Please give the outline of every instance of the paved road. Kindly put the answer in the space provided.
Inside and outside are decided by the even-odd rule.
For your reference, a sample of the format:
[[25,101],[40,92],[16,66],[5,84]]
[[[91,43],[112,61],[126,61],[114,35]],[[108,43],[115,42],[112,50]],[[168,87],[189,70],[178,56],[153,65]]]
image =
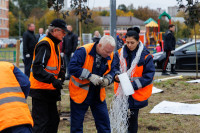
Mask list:
[[[178,72],[178,75],[169,75],[172,76],[176,76],[180,75],[185,76],[196,76],[196,73],[194,72]],[[157,72],[156,71],[155,76],[162,76],[161,73],[163,72]],[[200,75],[200,72],[197,74]]]

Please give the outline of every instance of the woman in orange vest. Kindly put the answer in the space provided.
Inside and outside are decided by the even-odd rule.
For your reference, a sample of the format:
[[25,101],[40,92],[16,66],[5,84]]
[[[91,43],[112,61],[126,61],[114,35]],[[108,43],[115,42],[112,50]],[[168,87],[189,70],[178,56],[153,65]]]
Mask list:
[[19,69],[12,64],[8,62],[5,62],[1,61],[0,64],[0,74],[1,72],[0,81],[0,132],[3,133],[30,133],[32,132],[33,122],[27,103],[26,104],[26,99],[29,93],[30,87],[30,83],[28,77],[22,73]]
[[148,105],[148,99],[151,95],[153,86],[152,83],[155,72],[155,69],[152,56],[146,47],[139,40],[139,35],[140,29],[136,27],[132,28],[127,29],[126,39],[126,45],[124,46],[116,52],[114,56],[115,72],[115,78],[114,87],[115,93],[116,93],[119,86],[119,81],[118,74],[122,73],[127,72],[128,75],[134,89],[134,94],[129,96],[128,99],[129,108],[131,112],[128,121],[129,125],[128,128],[128,132],[131,133],[137,133],[138,127],[138,117],[139,109],[144,107]]

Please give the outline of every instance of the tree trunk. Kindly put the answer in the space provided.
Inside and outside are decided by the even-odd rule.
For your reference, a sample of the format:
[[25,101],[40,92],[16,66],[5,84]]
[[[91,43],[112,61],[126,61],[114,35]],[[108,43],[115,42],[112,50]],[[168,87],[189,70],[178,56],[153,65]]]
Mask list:
[[195,24],[194,27],[193,26],[194,29],[195,39],[195,43],[196,57],[196,78],[198,78],[198,54],[197,50],[196,37]]
[[[82,46],[82,27],[81,16],[81,12],[79,12],[79,30],[80,42],[80,46]],[[80,2],[79,9],[81,9],[81,4]]]

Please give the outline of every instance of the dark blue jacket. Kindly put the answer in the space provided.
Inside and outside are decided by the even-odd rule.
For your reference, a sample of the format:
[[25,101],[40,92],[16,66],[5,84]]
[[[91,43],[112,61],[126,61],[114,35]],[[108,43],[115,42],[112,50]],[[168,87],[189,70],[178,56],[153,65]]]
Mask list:
[[[153,59],[151,55],[147,56],[146,60],[144,57],[150,53],[146,47],[144,45],[144,48],[142,52],[141,57],[138,63],[138,66],[142,66],[143,64],[143,71],[142,76],[139,80],[142,86],[143,88],[151,83],[152,83],[155,72],[155,67],[153,61]],[[127,47],[126,44],[123,52],[124,54],[124,58],[126,58],[127,64],[127,69],[129,69],[132,62],[136,55],[136,53],[139,47],[137,46],[135,50],[131,52]],[[143,101],[141,102],[134,99],[133,98],[132,96],[129,96],[129,108],[132,109],[139,109],[144,107],[148,105],[148,100]],[[114,59],[113,63],[115,67],[114,68],[115,74],[117,74],[121,73],[120,70],[119,59],[119,55],[117,51],[114,56]],[[132,83],[134,90],[136,90],[140,89],[134,81]]]
[[123,44],[124,46],[124,41],[118,37],[120,36],[118,34],[117,39],[117,49],[118,51],[121,47],[122,49]]
[[30,90],[30,82],[28,77],[16,67],[15,66],[13,72],[16,78],[19,83],[22,90],[25,96],[26,99],[28,95]]
[[[84,64],[86,56],[86,53],[85,48],[81,47],[75,51],[73,56],[70,61],[68,69],[69,73],[77,78],[83,78],[82,75],[83,77],[82,71],[83,73],[83,69],[82,67]],[[110,57],[104,58],[102,56],[101,63],[101,64],[99,68],[96,67],[96,47],[97,43],[95,43],[92,49],[89,54],[94,57],[94,64],[90,64],[93,65],[92,74],[95,74],[100,76],[103,77],[103,75],[106,71],[108,69],[107,60],[110,60]],[[92,101],[96,100],[100,100],[100,86],[95,86],[91,83],[90,85],[88,94],[86,100],[84,102],[89,104],[93,102]],[[112,63],[111,66],[111,70],[105,77],[109,79],[110,83],[113,81],[114,73],[114,67]],[[88,77],[84,77],[84,78],[88,78],[89,76]],[[91,74],[86,74],[89,75]]]

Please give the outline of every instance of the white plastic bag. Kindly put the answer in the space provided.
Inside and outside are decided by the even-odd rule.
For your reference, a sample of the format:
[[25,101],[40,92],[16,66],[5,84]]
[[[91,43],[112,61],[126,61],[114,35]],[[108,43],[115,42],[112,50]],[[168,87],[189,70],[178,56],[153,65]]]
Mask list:
[[123,73],[119,75],[118,75],[120,82],[121,85],[124,93],[127,97],[128,96],[134,94],[134,90],[130,80],[129,79],[127,73]]

